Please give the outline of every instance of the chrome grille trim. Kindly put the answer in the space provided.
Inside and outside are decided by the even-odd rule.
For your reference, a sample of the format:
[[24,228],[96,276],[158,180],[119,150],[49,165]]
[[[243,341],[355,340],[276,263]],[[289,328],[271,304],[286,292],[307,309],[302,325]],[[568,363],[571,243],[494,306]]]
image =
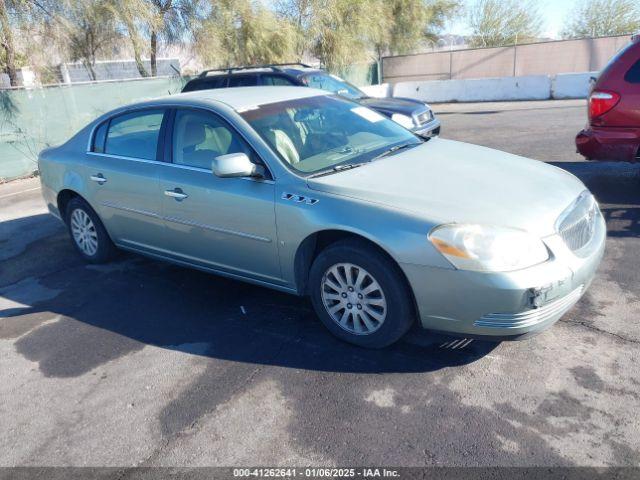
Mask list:
[[474,326],[496,328],[518,328],[529,327],[546,321],[556,316],[560,316],[570,309],[580,298],[584,289],[584,284],[580,286],[565,296],[550,302],[540,308],[532,309],[517,313],[493,313],[484,315],[479,319],[474,322]]
[[556,229],[568,248],[574,252],[578,251],[587,245],[594,236],[596,228],[596,224],[599,214],[598,206],[594,198],[586,189],[560,216],[556,223]]

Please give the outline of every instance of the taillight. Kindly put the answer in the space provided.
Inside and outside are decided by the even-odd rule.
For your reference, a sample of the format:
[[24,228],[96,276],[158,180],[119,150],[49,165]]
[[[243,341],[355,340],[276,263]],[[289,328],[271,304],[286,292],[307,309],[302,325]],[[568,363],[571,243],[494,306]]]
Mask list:
[[621,96],[617,93],[609,91],[602,91],[594,90],[589,97],[589,115],[592,120],[606,113],[616,106],[616,105],[620,100]]

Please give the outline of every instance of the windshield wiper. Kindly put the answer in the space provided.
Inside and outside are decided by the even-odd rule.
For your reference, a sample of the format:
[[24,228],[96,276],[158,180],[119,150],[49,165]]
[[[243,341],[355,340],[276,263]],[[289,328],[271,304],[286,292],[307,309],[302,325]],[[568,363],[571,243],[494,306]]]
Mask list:
[[378,155],[373,158],[372,161],[385,157],[400,150],[405,149],[411,147],[417,146],[422,144],[422,142],[409,142],[411,143],[407,143],[394,146],[385,151]]
[[359,163],[352,163],[336,165],[330,169],[321,171],[313,174],[306,178],[314,178],[331,174],[359,167],[369,162],[361,162]]

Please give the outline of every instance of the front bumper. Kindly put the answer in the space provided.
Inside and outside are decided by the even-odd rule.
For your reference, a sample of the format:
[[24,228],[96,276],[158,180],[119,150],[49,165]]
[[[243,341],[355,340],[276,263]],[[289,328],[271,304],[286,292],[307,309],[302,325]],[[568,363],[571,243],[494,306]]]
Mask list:
[[600,214],[595,231],[590,243],[577,256],[566,247],[562,239],[557,234],[543,239],[551,252],[551,258],[543,263],[520,271],[497,273],[486,273],[403,264],[401,265],[414,292],[422,326],[426,329],[461,335],[499,339],[513,339],[539,332],[551,326],[579,300],[590,284],[603,256],[606,236],[606,225]]
[[640,128],[589,127],[579,132],[575,139],[577,151],[582,155],[588,159],[602,160],[625,161],[631,162],[638,161],[638,156],[640,156]]
[[417,135],[424,137],[429,137],[436,136],[440,134],[441,124],[440,120],[435,117],[427,123],[413,129],[412,128],[412,132]]

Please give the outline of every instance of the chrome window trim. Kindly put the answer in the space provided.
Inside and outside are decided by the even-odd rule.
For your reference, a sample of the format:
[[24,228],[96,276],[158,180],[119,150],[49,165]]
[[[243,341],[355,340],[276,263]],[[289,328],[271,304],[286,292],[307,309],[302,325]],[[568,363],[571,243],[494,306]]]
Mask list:
[[[178,166],[172,162],[149,160],[110,154],[103,152],[92,152],[92,145],[96,129],[104,123],[110,121],[118,116],[139,111],[150,110],[164,109],[166,116],[166,111],[180,108],[201,110],[212,113],[221,118],[235,130],[240,136],[252,149],[264,164],[273,179],[261,179],[246,178],[247,180],[264,182],[265,183],[274,183],[277,178],[269,164],[259,153],[255,146],[247,137],[238,126],[235,121],[229,118],[222,113],[210,107],[202,105],[193,105],[178,103],[170,103],[166,104],[137,106],[126,107],[122,110],[107,117],[95,122],[89,133],[86,150],[86,153],[92,155],[103,155],[109,157],[121,159],[148,162]],[[267,148],[272,151],[269,145],[265,143]],[[243,120],[237,111],[236,114]],[[207,171],[205,168],[201,170]],[[298,177],[303,179],[305,177]]]
[[[142,163],[153,164],[175,168],[196,171],[205,173],[209,175],[213,175],[212,171],[202,168],[176,164],[168,162],[153,160],[149,160],[123,156],[111,154],[87,151],[86,154],[93,156],[106,157]],[[241,179],[254,182],[269,184],[275,184],[275,180],[246,177],[237,177]]]
[[[146,105],[144,106],[126,108],[103,119],[95,123],[91,129],[88,140],[86,153],[101,153],[99,152],[93,152],[92,149],[95,133],[98,128],[105,123],[109,122],[119,116],[146,110],[167,110],[172,107],[162,106],[154,106]],[[107,130],[105,140],[108,136],[108,132]],[[163,114],[163,120],[166,113]],[[113,155],[111,156],[118,157],[117,155]],[[122,157],[125,158],[133,158],[131,157]]]

